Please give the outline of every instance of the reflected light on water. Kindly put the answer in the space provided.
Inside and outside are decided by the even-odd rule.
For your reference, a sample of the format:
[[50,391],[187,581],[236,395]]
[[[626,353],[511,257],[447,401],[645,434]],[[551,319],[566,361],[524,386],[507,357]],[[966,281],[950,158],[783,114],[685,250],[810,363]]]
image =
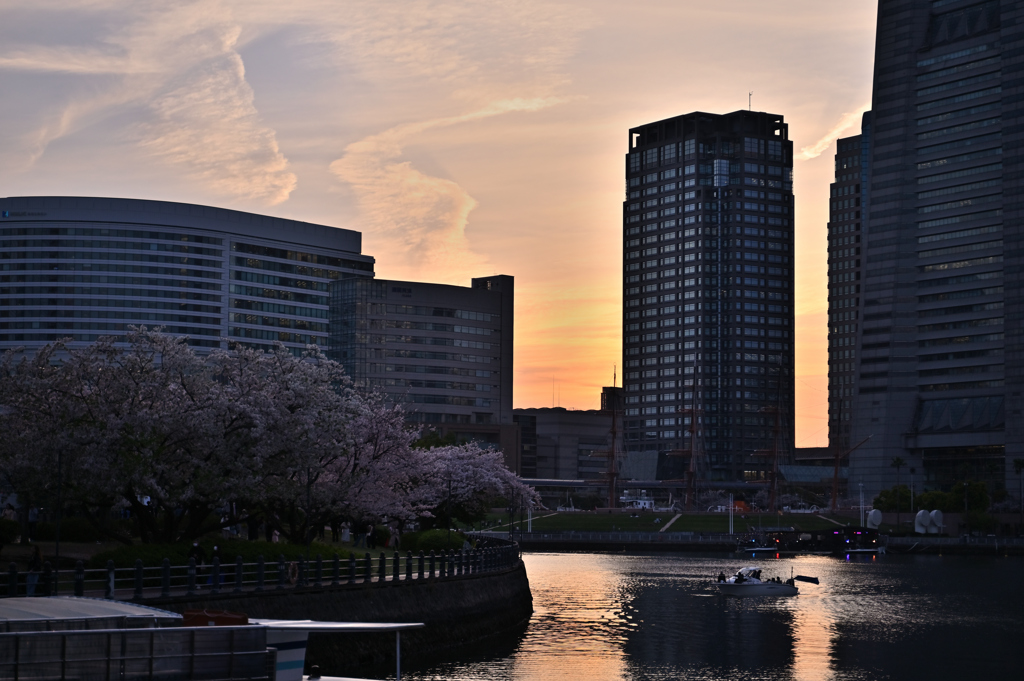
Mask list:
[[625,663],[623,650],[627,631],[637,625],[624,615],[621,594],[622,576],[612,563],[616,559],[610,556],[577,554],[538,554],[527,557],[527,567],[533,589],[535,610],[528,634],[516,654],[513,666],[516,679],[585,679],[589,681],[617,681],[624,678]]
[[[522,638],[508,642],[497,652],[460,653],[458,660],[409,671],[403,678],[422,681],[674,681],[681,678],[714,681],[858,681],[915,678],[1017,678],[1024,658],[1017,640],[1024,624],[1019,604],[1024,601],[1024,580],[1005,580],[1006,573],[1019,569],[994,558],[945,558],[934,556],[899,556],[836,558],[813,556],[778,559],[772,556],[669,554],[653,555],[535,553],[524,555],[534,599],[534,614]],[[766,576],[788,578],[791,573],[819,577],[820,585],[799,582],[800,595],[790,598],[735,598],[719,595],[713,576],[756,563]]]
[[794,612],[793,628],[794,650],[792,669],[794,681],[826,681],[835,678],[832,657],[835,632],[830,612],[823,605],[821,595],[805,595],[801,594],[801,607]]

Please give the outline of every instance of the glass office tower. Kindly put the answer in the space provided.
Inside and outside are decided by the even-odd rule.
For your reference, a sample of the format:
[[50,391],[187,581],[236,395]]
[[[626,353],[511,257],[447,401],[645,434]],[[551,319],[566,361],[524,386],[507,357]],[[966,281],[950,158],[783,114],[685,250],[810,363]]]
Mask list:
[[1021,342],[1024,307],[1019,273],[1024,262],[1021,246],[1021,141],[1024,136],[1024,5],[1008,0],[884,0],[879,4],[870,135],[861,237],[862,269],[855,390],[851,399],[849,440],[871,439],[851,455],[850,483],[863,483],[866,494],[894,484],[898,471],[892,459],[903,459],[903,482],[910,467],[916,469],[919,488],[946,489],[965,480],[984,480],[994,488],[1003,487],[1013,459],[1024,456],[1024,431],[1020,424],[1024,370]]
[[630,129],[626,167],[626,199],[623,205],[623,334],[625,406],[625,446],[628,453],[656,453],[659,479],[683,479],[696,464],[701,480],[765,480],[776,461],[787,463],[793,445],[793,236],[792,147],[782,115],[739,110],[725,115],[696,112]]

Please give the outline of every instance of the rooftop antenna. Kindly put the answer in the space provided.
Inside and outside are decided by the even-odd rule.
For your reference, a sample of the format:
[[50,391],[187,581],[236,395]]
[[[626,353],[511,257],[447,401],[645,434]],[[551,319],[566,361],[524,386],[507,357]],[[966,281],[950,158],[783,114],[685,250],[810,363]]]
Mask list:
[[752,111],[752,99],[753,91],[749,91],[748,94],[748,111]]

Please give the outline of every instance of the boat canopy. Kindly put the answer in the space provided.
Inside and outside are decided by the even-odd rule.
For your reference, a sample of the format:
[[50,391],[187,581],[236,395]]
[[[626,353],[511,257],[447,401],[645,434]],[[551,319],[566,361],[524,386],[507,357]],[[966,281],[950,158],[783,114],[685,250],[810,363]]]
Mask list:
[[88,629],[133,628],[180,626],[182,619],[180,614],[151,607],[114,600],[66,596],[50,597],[15,597],[0,599],[0,632]]

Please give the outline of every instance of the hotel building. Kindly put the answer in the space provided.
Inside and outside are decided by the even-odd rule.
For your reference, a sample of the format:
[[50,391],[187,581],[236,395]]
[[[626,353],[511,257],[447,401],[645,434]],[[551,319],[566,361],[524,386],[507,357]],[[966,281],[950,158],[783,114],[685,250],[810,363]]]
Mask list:
[[331,332],[330,357],[343,364],[357,387],[375,389],[384,393],[390,402],[404,405],[409,422],[503,450],[510,470],[520,471],[519,429],[512,417],[514,279],[510,276],[498,275],[472,279],[470,287],[417,282],[348,278],[331,283]]
[[[724,115],[696,112],[631,128],[625,160],[626,198],[623,204],[623,350],[625,401],[624,434],[627,453],[657,453],[657,476],[663,480],[684,478],[692,457],[701,480],[762,480],[768,476],[776,460],[787,463],[793,447],[793,241],[792,144],[782,115],[738,110]],[[696,415],[695,438],[691,438],[691,419]]]
[[329,283],[345,278],[373,278],[374,259],[361,253],[361,234],[350,230],[198,205],[130,199],[70,197],[0,197],[0,351],[23,346],[30,349],[68,337],[73,345],[85,345],[107,335],[123,335],[130,325],[162,326],[167,333],[188,336],[190,345],[199,348],[223,347],[228,340],[269,349],[276,340],[297,353],[312,343],[327,348],[329,316]]

